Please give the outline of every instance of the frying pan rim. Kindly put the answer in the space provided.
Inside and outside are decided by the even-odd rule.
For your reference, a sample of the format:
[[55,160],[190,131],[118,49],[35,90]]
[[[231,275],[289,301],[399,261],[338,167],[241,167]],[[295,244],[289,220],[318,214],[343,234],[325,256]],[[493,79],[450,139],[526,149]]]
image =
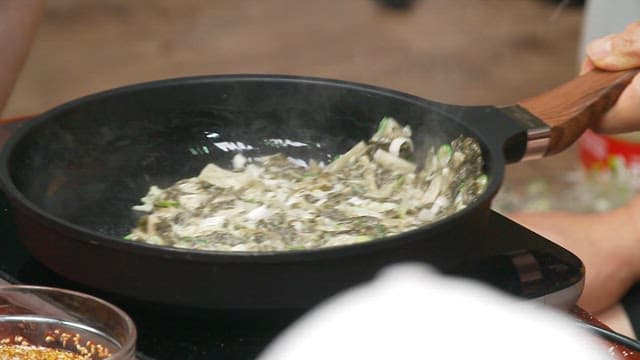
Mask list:
[[[21,207],[30,216],[49,227],[68,234],[76,240],[116,250],[125,250],[165,258],[181,258],[192,261],[241,262],[260,262],[304,261],[310,258],[326,257],[330,258],[347,256],[357,253],[371,252],[395,246],[404,241],[410,241],[417,233],[443,231],[463,220],[466,214],[486,201],[490,202],[497,192],[504,176],[504,159],[490,150],[481,134],[461,121],[431,106],[435,104],[452,105],[429,100],[407,93],[378,86],[343,80],[319,77],[284,74],[218,74],[177,77],[130,84],[92,93],[63,103],[35,116],[16,130],[7,140],[0,153],[0,186],[13,205]],[[9,161],[15,148],[30,131],[70,109],[88,102],[119,94],[141,91],[170,86],[179,86],[226,81],[231,82],[241,82],[261,81],[302,83],[336,87],[391,97],[421,106],[428,106],[433,110],[465,127],[481,144],[485,151],[485,164],[489,181],[484,192],[464,208],[435,222],[399,234],[378,238],[361,243],[314,249],[260,252],[234,252],[188,249],[134,242],[98,232],[75,224],[48,213],[27,198],[15,185],[9,172]]]

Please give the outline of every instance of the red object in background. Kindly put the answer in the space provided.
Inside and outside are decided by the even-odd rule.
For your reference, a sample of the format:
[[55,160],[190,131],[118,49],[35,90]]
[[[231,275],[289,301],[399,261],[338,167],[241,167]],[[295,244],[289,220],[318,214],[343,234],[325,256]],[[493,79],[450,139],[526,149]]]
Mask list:
[[591,131],[586,131],[578,141],[579,147],[579,155],[583,166],[587,169],[606,169],[610,167],[611,161],[617,158],[621,158],[625,160],[626,167],[630,169],[640,169],[640,143],[639,139],[628,139],[597,134]]

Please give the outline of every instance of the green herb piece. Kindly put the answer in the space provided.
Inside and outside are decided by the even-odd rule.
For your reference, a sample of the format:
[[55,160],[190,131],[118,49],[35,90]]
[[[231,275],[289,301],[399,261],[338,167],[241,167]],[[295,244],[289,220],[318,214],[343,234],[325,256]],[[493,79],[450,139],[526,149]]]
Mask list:
[[178,201],[166,200],[160,200],[154,203],[155,207],[166,208],[172,207],[174,208],[178,208],[180,205]]
[[478,185],[482,186],[480,187],[484,187],[487,185],[488,181],[488,176],[484,174],[478,177],[476,181]]
[[448,163],[452,156],[453,152],[452,147],[448,144],[447,144],[440,146],[440,147],[437,152],[437,157],[441,164],[445,164]]
[[377,133],[381,133],[385,129],[387,125],[393,118],[389,117],[383,117],[383,118],[380,122],[377,131]]
[[461,182],[463,183],[460,183],[457,187],[456,191],[459,192],[464,192],[462,191],[466,190],[467,184],[466,182]]

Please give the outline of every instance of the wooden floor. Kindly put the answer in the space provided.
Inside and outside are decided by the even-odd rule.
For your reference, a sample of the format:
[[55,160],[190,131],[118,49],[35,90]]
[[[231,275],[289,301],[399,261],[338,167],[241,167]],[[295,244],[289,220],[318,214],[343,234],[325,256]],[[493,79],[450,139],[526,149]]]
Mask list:
[[[384,9],[374,0],[150,0],[140,1],[118,0],[49,0],[45,18],[32,52],[3,117],[36,113],[85,94],[136,82],[198,74],[249,73],[278,73],[310,75],[350,80],[384,86],[440,101],[463,104],[506,104],[533,95],[575,75],[577,61],[576,52],[581,23],[581,7],[562,8],[549,1],[535,0],[418,0],[410,11],[396,12]],[[516,167],[515,176],[527,177],[530,172],[565,167],[561,160]],[[571,153],[564,158],[574,161]]]

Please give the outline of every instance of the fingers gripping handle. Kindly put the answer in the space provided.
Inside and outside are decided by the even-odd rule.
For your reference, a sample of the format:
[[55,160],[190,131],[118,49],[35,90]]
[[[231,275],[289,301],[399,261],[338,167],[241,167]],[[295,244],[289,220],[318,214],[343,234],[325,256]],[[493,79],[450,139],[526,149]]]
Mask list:
[[[520,106],[549,126],[547,145],[543,155],[552,155],[565,149],[575,142],[585,130],[589,128],[613,106],[624,89],[638,72],[640,69],[635,69],[611,72],[596,69],[537,96],[517,102]],[[531,133],[540,132],[540,129],[531,129]]]

